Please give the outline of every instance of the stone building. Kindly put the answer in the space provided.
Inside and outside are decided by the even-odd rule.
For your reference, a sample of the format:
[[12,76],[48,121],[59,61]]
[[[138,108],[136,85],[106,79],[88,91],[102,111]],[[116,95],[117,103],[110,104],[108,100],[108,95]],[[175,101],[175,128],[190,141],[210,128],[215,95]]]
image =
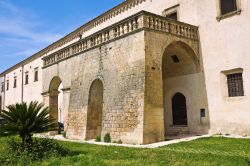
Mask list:
[[[113,141],[121,139],[124,143],[143,144],[162,141],[170,135],[188,134],[227,133],[231,134],[250,135],[250,113],[249,109],[250,101],[249,97],[250,93],[250,45],[249,41],[250,33],[250,0],[127,0],[80,27],[71,33],[27,59],[2,73],[2,108],[16,102],[36,100],[41,101],[52,108],[51,115],[64,123],[68,139],[94,139],[98,136],[103,137],[106,133],[110,133]],[[26,77],[32,80],[37,70],[39,79],[26,84]]]

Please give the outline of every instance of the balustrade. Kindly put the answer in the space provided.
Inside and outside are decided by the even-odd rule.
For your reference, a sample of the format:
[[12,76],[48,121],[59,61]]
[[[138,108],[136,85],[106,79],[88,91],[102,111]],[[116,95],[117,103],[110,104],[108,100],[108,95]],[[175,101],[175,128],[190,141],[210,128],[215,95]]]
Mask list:
[[188,38],[194,40],[198,40],[198,28],[194,26],[184,23],[168,19],[168,18],[160,16],[150,13],[142,11],[128,18],[109,27],[88,37],[81,39],[77,42],[65,48],[43,58],[44,62],[44,67],[45,67],[62,60],[74,55],[82,52],[109,41],[135,31],[139,29],[150,29],[164,32],[182,37]]

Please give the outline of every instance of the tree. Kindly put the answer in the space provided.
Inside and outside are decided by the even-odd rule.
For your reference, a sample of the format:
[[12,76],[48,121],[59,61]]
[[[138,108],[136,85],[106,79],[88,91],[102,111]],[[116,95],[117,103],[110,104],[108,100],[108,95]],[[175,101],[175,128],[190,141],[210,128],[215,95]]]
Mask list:
[[6,124],[4,125],[0,125],[0,135],[12,135],[19,134],[23,144],[28,144],[32,143],[32,134],[37,133],[55,130],[57,129],[57,123],[54,119],[50,117],[50,110],[48,107],[44,107],[44,105],[35,101],[36,102],[31,102],[28,106],[27,103],[18,103],[7,107],[8,111],[2,110],[0,114],[0,117],[4,118],[6,120]]

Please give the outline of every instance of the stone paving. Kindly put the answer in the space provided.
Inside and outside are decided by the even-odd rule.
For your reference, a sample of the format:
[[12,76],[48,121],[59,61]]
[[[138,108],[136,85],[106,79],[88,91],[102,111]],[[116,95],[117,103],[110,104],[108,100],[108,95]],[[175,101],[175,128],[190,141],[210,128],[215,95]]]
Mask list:
[[172,140],[160,142],[144,145],[139,145],[123,144],[109,143],[101,142],[97,142],[94,140],[87,140],[89,141],[81,140],[72,140],[64,138],[62,135],[50,136],[48,135],[36,134],[33,136],[41,138],[48,138],[63,141],[73,142],[80,143],[85,143],[98,145],[111,146],[129,147],[136,148],[156,148],[169,145],[172,144],[176,144],[176,143],[192,141],[198,139],[207,137],[211,137],[212,135],[194,136],[189,135],[185,135],[177,137],[169,137],[169,139],[173,139]]

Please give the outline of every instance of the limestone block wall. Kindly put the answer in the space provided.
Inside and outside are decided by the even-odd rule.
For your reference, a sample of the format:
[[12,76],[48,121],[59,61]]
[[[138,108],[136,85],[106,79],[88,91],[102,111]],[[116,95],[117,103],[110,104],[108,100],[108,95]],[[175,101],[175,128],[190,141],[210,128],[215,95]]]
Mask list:
[[[163,92],[162,63],[162,59],[167,46],[174,42],[179,41],[187,44],[196,54],[201,61],[201,58],[199,52],[199,42],[182,38],[176,36],[154,31],[146,31],[145,36],[146,51],[145,62],[146,70],[145,99],[144,122],[144,143],[150,143],[164,140],[164,133],[173,122],[169,122],[171,119],[171,112],[169,102],[166,102],[166,106],[162,105],[164,100],[171,101],[172,95],[177,92],[184,90],[183,94],[187,94],[188,98],[188,117],[190,122],[189,125],[192,133],[203,133],[208,131],[209,125],[209,112],[207,102],[207,98],[202,63],[200,66],[200,74],[188,75],[176,78],[174,77],[169,80],[166,91]],[[203,124],[200,123],[200,108],[205,108],[207,114],[206,118],[202,119]],[[170,99],[163,99],[163,93],[169,93],[165,96]],[[166,110],[166,115],[164,112],[164,106]],[[166,118],[164,120],[164,113]],[[168,122],[164,125],[164,122]]]
[[145,69],[145,58],[144,35],[143,31],[141,31],[98,47],[49,67],[44,69],[44,75],[48,75],[48,77],[44,77],[44,91],[48,91],[50,82],[54,76],[59,76],[62,80],[63,86],[70,87],[69,108],[68,116],[67,137],[74,139],[85,139],[87,126],[87,118],[89,95],[90,87],[94,80],[99,79],[103,84],[104,89],[103,92],[102,128],[101,136],[103,138],[106,133],[110,133],[113,141],[121,139],[125,143],[143,144],[143,119],[144,99]]
[[[64,125],[64,128],[67,132],[68,122],[67,124],[68,118],[69,103],[71,88],[71,80],[76,71],[74,71],[75,65],[77,65],[78,59],[77,61],[78,56],[74,58],[68,59],[57,64],[49,67],[50,68],[43,68],[43,85],[42,89],[43,95],[43,102],[48,106],[53,103],[50,101],[50,97],[51,97],[55,94],[50,93],[50,89],[52,84],[53,79],[57,78],[61,81],[62,85],[61,89],[56,89],[58,92],[63,93],[62,96],[63,101],[62,102],[62,113]],[[58,115],[58,112],[54,112],[54,114]],[[54,104],[58,104],[57,102]],[[57,108],[56,110],[53,111],[57,111]]]

